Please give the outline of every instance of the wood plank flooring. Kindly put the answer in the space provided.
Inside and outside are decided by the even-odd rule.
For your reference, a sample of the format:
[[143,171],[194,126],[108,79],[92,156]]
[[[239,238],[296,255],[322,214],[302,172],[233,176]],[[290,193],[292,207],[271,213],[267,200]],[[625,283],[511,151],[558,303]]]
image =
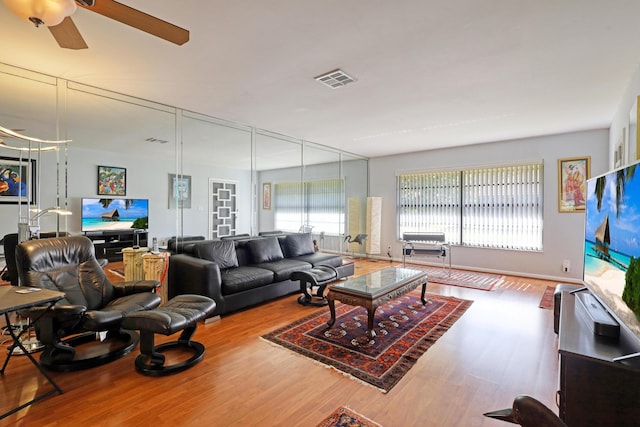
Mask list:
[[[556,413],[555,395],[557,386],[557,339],[553,331],[553,312],[537,307],[546,287],[554,282],[507,276],[506,281],[491,292],[429,283],[428,292],[473,300],[473,304],[460,320],[422,356],[407,375],[387,394],[317,364],[306,358],[262,341],[259,336],[322,308],[304,307],[296,303],[297,295],[291,295],[266,304],[223,317],[219,322],[199,326],[194,338],[206,346],[207,352],[203,361],[185,372],[162,378],[144,377],[134,370],[134,361],[138,350],[113,363],[86,371],[51,374],[64,391],[64,395],[54,395],[0,421],[0,425],[47,426],[314,426],[338,406],[346,406],[386,426],[505,426],[504,422],[484,418],[481,413],[511,406],[514,396],[528,394],[544,402]],[[24,355],[11,359],[4,376],[0,378],[0,412],[4,412],[51,387]],[[389,262],[357,260],[355,274],[362,274],[389,266]],[[159,343],[176,337],[159,337]]]

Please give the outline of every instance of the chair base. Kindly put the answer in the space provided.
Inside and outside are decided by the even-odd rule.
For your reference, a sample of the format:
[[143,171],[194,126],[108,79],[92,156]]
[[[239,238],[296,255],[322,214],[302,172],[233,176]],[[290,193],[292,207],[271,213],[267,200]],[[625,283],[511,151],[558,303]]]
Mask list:
[[[324,295],[324,291],[329,283],[337,279],[339,274],[336,268],[328,265],[319,265],[307,270],[292,272],[291,279],[293,281],[299,280],[302,294],[297,300],[299,304],[306,306],[314,306],[319,307],[326,306],[328,303]],[[312,293],[315,286],[316,292]]]
[[328,305],[328,301],[324,297],[314,296],[300,295],[298,299],[298,303],[304,306],[311,306],[320,307]]
[[177,373],[186,370],[202,360],[205,352],[205,348],[201,343],[192,341],[172,341],[154,347],[153,353],[157,354],[173,348],[187,349],[192,351],[193,355],[188,359],[182,362],[171,365],[164,365],[164,363],[153,363],[153,358],[143,353],[137,356],[135,360],[136,370],[143,375],[152,376],[163,376]]
[[[206,348],[201,344],[191,340],[197,328],[198,322],[205,319],[209,314],[213,313],[216,307],[215,301],[203,295],[185,294],[176,296],[163,305],[154,310],[132,313],[124,317],[122,324],[123,327],[140,331],[140,354],[135,361],[136,370],[144,375],[153,376],[162,376],[180,372],[193,366],[203,358]],[[189,350],[194,354],[185,361],[169,365],[165,365],[166,356],[163,352],[172,348],[177,348]],[[155,346],[155,333],[160,333],[168,336],[178,332],[181,331],[178,340]]]
[[[61,372],[66,372],[87,369],[99,366],[111,362],[120,358],[131,352],[136,346],[139,340],[139,336],[136,331],[125,330],[121,330],[116,334],[110,332],[107,338],[121,342],[121,345],[117,348],[108,352],[99,354],[85,358],[74,358],[70,360],[61,356],[62,352],[58,349],[52,346],[46,346],[40,357],[40,362],[42,366],[49,370]],[[68,339],[63,343],[75,348],[81,345],[95,342],[95,332],[87,332]]]

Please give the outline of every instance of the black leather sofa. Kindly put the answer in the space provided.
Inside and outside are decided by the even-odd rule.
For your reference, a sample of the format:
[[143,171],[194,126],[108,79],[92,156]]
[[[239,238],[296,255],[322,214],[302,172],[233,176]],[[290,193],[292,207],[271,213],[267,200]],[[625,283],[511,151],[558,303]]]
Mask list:
[[301,292],[299,281],[290,280],[292,272],[308,270],[317,265],[330,265],[336,268],[339,279],[352,275],[354,271],[354,263],[344,263],[341,255],[315,252],[311,234],[295,233],[278,236],[262,236],[231,240],[217,240],[191,241],[180,248],[182,253],[174,254],[169,258],[168,291],[169,298],[183,294],[197,294],[211,297],[216,303],[216,309],[210,316],[220,315],[235,311],[292,293]]

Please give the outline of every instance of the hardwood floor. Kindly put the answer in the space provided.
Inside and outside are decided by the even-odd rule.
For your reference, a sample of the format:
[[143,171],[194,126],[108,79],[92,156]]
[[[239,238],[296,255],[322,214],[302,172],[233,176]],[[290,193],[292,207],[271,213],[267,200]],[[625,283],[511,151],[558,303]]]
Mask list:
[[[306,358],[260,340],[259,336],[321,308],[304,307],[296,303],[297,294],[224,317],[218,322],[199,326],[194,338],[206,346],[207,352],[203,361],[185,372],[162,378],[144,377],[134,370],[136,351],[106,366],[78,372],[50,373],[64,391],[64,395],[53,395],[1,421],[0,425],[66,426],[71,425],[110,426],[176,425],[187,426],[314,426],[338,406],[347,406],[387,427],[400,426],[504,426],[504,422],[482,417],[483,412],[510,407],[515,396],[525,393],[539,399],[557,413],[555,394],[557,386],[557,339],[553,331],[553,312],[537,307],[545,288],[554,282],[509,276],[499,287],[486,291],[429,283],[428,292],[472,300],[473,304],[460,320],[422,356],[406,376],[387,394],[317,364]],[[0,383],[0,412],[4,412],[51,387],[24,356],[12,358]],[[357,260],[356,275],[389,266],[389,262]],[[159,343],[176,337],[159,337]]]

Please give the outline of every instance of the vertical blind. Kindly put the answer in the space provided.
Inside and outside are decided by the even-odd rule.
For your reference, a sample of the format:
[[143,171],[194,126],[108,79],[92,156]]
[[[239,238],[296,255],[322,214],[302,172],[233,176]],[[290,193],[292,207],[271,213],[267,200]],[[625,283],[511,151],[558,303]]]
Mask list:
[[543,167],[541,163],[441,172],[415,173],[399,175],[397,180],[398,196],[398,228],[400,237],[404,232],[443,231],[449,243],[480,247],[528,250],[542,250],[543,208]]
[[461,175],[459,171],[446,172],[419,173],[398,176],[398,189],[399,205],[398,214],[400,229],[400,236],[405,232],[443,231],[449,243],[460,244],[460,228],[461,224],[460,205]]
[[297,231],[303,223],[302,218],[302,183],[298,182],[290,182],[288,183],[276,183],[274,186],[273,199],[273,203],[275,222],[275,229],[285,231]]
[[298,231],[302,225],[312,225],[315,232],[324,232],[328,234],[340,235],[344,232],[345,210],[345,186],[344,179],[327,179],[307,182],[275,183],[274,188],[275,227],[279,230],[286,231]]

